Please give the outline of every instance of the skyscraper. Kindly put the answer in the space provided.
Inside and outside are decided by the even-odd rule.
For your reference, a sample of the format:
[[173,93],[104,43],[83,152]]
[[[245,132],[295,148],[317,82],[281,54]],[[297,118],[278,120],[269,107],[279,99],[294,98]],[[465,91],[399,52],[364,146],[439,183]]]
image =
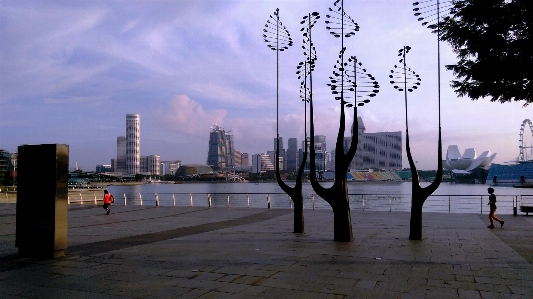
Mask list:
[[208,166],[217,167],[223,168],[226,167],[227,157],[227,147],[226,134],[223,128],[219,127],[219,126],[215,124],[211,128],[210,135],[208,152],[207,163]]
[[140,114],[127,114],[126,117],[126,166],[128,174],[136,174],[140,172]]
[[[282,137],[279,137],[279,160],[278,162],[280,166],[280,170],[285,170],[286,168],[286,163],[285,159],[286,153],[284,148],[283,139]],[[274,138],[274,157],[275,157],[275,151],[277,150],[277,146],[278,142],[277,143],[277,138]],[[272,160],[274,164],[275,158],[273,158],[272,157]]]
[[123,174],[127,173],[126,160],[126,156],[127,150],[126,146],[127,144],[127,140],[126,136],[118,136],[117,139],[117,152],[116,165],[113,170],[116,172],[123,173]]
[[297,138],[289,138],[288,141],[288,148],[286,154],[286,169],[290,171],[296,171],[299,165],[298,162],[298,143]]

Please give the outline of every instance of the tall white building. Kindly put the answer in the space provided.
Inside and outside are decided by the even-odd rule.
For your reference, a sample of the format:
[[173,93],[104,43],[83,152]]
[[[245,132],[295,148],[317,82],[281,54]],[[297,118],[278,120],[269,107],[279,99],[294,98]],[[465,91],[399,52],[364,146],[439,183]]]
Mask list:
[[140,172],[140,114],[127,114],[126,117],[126,166],[128,174],[136,174]]

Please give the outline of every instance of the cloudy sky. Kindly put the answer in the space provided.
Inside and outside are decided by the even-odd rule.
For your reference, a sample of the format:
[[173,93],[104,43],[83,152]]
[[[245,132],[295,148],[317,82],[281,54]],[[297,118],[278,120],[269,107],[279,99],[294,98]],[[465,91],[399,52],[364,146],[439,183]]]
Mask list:
[[[64,143],[70,145],[70,165],[93,171],[96,164],[108,164],[116,155],[116,136],[125,135],[125,116],[129,113],[141,114],[141,155],[160,155],[162,160],[181,160],[185,163],[206,163],[210,127],[215,123],[233,132],[236,148],[251,155],[272,150],[276,129],[276,53],[268,48],[262,37],[263,29],[270,15],[279,7],[281,20],[295,41],[294,46],[280,54],[280,135],[285,139],[304,136],[304,105],[299,99],[299,81],[295,74],[297,63],[303,60],[301,25],[302,17],[316,10],[322,17],[312,31],[318,57],[314,80],[316,134],[327,135],[328,150],[333,149],[338,130],[339,107],[326,85],[340,49],[340,40],[331,36],[325,28],[324,19],[334,1],[318,0],[235,0],[48,1],[2,0],[0,6],[0,147],[13,153],[21,144]],[[356,55],[363,65],[381,83],[380,94],[359,110],[368,132],[389,131],[405,131],[405,107],[402,93],[393,89],[387,75],[398,61],[397,50],[406,45],[413,47],[408,57],[408,65],[422,77],[421,87],[409,95],[409,121],[413,155],[420,169],[435,169],[438,125],[437,84],[437,37],[418,23],[412,13],[412,0],[345,0],[345,11],[360,25],[360,32],[345,41],[348,55]],[[442,120],[443,148],[456,143],[461,151],[474,146],[478,155],[485,150],[498,153],[495,162],[501,163],[515,159],[519,152],[519,130],[523,120],[531,117],[531,106],[522,108],[522,103],[493,103],[486,99],[475,101],[457,97],[448,85],[454,74],[442,70]],[[447,44],[441,44],[443,65],[454,63],[457,59]],[[404,153],[404,167],[408,165]]]

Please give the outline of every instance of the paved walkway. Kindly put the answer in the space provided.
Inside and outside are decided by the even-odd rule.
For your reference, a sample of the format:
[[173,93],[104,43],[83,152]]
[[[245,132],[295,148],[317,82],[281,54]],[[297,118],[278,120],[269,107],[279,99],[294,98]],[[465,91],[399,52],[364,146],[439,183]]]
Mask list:
[[113,206],[111,214],[106,216],[102,207],[69,205],[68,247],[65,257],[49,260],[20,259],[14,246],[15,232],[15,204],[0,205],[0,298],[290,298],[533,298],[533,217],[500,215],[506,222],[503,228],[487,229],[488,215],[424,213],[424,240],[408,241],[410,213],[396,212],[352,212],[354,242],[338,243],[333,241],[333,214],[327,210],[305,210],[305,234],[292,234],[292,211],[240,208],[211,208],[126,206]]

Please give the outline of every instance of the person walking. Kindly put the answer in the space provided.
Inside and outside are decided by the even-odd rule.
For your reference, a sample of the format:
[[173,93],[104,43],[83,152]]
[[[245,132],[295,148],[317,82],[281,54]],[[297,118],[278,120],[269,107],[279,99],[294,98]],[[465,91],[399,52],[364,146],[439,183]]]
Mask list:
[[504,221],[495,216],[496,208],[497,210],[496,203],[496,196],[494,193],[494,189],[489,187],[488,189],[489,197],[489,203],[486,205],[490,205],[490,209],[489,218],[491,224],[487,227],[490,228],[494,228],[494,220],[498,221],[500,224],[502,228],[504,224]]
[[107,191],[109,190],[104,190],[104,197],[103,202],[104,200],[103,208],[106,209],[106,215],[110,214],[110,208],[109,208],[112,202],[113,204],[114,200],[114,196]]

